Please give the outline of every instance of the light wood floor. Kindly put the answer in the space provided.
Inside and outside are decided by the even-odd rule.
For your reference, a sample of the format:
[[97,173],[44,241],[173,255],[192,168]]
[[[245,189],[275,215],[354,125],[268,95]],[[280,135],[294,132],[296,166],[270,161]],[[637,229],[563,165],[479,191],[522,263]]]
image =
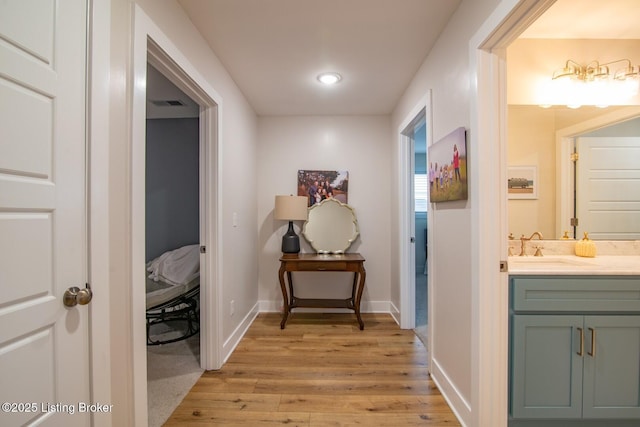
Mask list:
[[278,426],[364,426],[387,427],[424,426],[461,426],[430,378],[426,369],[427,357],[425,347],[411,330],[401,330],[388,314],[364,314],[365,330],[359,331],[354,314],[309,314],[295,313],[283,331],[279,328],[280,316],[276,314],[260,314],[221,370],[205,372],[164,426]]

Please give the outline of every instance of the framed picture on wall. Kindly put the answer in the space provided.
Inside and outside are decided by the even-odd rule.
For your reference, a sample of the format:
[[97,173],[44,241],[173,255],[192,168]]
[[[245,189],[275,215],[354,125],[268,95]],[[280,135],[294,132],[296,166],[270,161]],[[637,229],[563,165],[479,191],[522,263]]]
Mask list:
[[297,196],[304,196],[308,197],[308,206],[312,206],[328,198],[334,198],[343,203],[348,204],[348,193],[349,175],[348,171],[330,170],[299,170],[297,186],[298,190]]
[[428,147],[428,158],[429,196],[430,202],[443,202],[459,200],[466,200],[468,196],[466,141],[466,132],[464,127],[460,127]]
[[508,166],[508,199],[538,199],[537,189],[538,185],[537,166]]

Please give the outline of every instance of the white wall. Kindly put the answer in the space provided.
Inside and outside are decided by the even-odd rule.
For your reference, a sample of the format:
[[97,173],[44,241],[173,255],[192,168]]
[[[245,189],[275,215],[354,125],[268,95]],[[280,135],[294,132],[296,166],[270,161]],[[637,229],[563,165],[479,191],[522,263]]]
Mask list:
[[[281,309],[282,297],[278,277],[281,237],[286,231],[287,223],[273,220],[274,195],[297,194],[297,170],[347,170],[349,174],[348,204],[355,209],[359,225],[360,235],[351,247],[349,252],[359,252],[366,258],[365,267],[367,271],[366,284],[362,302],[362,311],[388,311],[390,280],[389,266],[390,252],[389,208],[390,204],[390,182],[389,159],[392,151],[389,145],[390,125],[389,116],[293,116],[289,117],[260,117],[258,123],[258,186],[253,194],[258,202],[259,249],[259,297],[262,310],[272,311]],[[322,273],[323,277],[310,273],[294,273],[294,282],[298,277],[297,295],[303,297],[335,297],[339,295],[350,296],[350,276],[343,273]],[[315,252],[301,235],[301,252]],[[325,275],[334,274],[335,283],[327,283]],[[298,233],[302,224],[298,222],[295,226]]]
[[[222,237],[223,251],[222,306],[228,309],[230,300],[235,300],[235,316],[223,315],[223,339],[228,338],[257,301],[257,199],[251,196],[255,191],[257,167],[256,161],[257,127],[256,115],[225,69],[175,1],[142,0],[137,3],[222,98],[221,134],[222,178]],[[132,355],[130,301],[132,283],[130,279],[131,235],[130,175],[129,171],[131,146],[130,121],[132,81],[131,74],[132,0],[111,0],[109,69],[110,81],[103,83],[109,86],[108,97],[110,116],[103,119],[109,121],[109,243],[110,265],[111,345],[113,425],[133,425],[134,401],[134,386],[131,374]],[[232,212],[238,212],[238,227],[232,227]],[[105,52],[94,52],[101,56]]]
[[[472,379],[472,320],[471,257],[472,251],[481,249],[471,247],[470,232],[470,201],[430,205],[429,211],[432,221],[429,231],[431,240],[429,250],[434,264],[429,273],[433,278],[433,293],[428,297],[434,301],[431,319],[433,345],[430,350],[433,356],[432,376],[442,387],[442,392],[452,404],[454,410],[465,424],[471,425]],[[432,127],[434,142],[461,125],[474,132],[470,127],[471,85],[475,71],[469,68],[469,41],[499,2],[498,0],[465,0],[461,4],[394,110],[391,127],[393,131],[392,189],[399,188],[399,127],[428,90],[432,90],[433,122],[427,117],[427,127]],[[400,265],[398,257],[393,256],[391,270],[391,281],[393,288],[400,285]],[[399,203],[398,194],[394,191],[392,195],[391,225],[396,230],[400,220],[397,208]],[[467,146],[469,169],[481,167],[474,159],[475,147]],[[392,240],[392,254],[398,254],[398,240]],[[470,181],[470,192],[474,191],[475,182]],[[391,289],[392,295],[399,295],[398,289]],[[400,303],[394,299],[394,304]]]

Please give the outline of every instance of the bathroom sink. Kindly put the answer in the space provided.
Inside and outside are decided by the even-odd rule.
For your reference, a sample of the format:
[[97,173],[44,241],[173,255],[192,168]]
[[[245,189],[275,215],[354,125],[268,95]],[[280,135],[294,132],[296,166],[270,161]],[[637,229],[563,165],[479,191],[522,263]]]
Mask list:
[[568,254],[566,255],[546,255],[541,257],[531,256],[508,256],[508,270],[510,274],[533,274],[538,275],[569,274],[582,275],[605,274],[627,274],[640,275],[640,256],[636,255],[626,256],[615,256],[601,255],[592,258],[588,257],[580,257]]
[[561,256],[548,257],[522,256],[524,257],[516,256],[512,256],[514,257],[509,257],[509,261],[513,263],[534,264],[559,264],[582,265],[589,265],[577,257],[569,256],[559,257]]
[[564,272],[584,270],[592,270],[600,267],[592,261],[594,259],[585,259],[570,255],[564,256],[544,256],[540,257],[530,256],[513,256],[508,259],[510,271],[533,271],[540,272],[545,271],[549,273],[558,272]]

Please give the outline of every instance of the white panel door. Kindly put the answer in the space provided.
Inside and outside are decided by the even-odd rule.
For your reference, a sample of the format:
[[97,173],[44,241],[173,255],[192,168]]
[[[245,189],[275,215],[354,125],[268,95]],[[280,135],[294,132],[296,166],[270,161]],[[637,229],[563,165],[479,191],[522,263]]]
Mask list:
[[86,0],[1,0],[0,5],[0,404],[0,425],[90,426],[89,397],[88,307],[79,305],[71,308],[63,306],[62,297],[67,288],[73,286],[84,288],[86,279],[85,130]]
[[588,232],[590,237],[602,240],[640,240],[640,137],[580,137],[576,141],[579,158],[576,167],[576,212],[579,222],[576,238],[582,238],[584,231]]

